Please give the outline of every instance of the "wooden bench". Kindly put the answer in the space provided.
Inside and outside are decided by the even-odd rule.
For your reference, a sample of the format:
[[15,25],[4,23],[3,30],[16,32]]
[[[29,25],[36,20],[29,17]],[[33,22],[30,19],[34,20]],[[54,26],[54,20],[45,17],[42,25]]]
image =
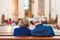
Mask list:
[[50,37],[41,37],[29,36],[22,36],[18,37],[12,36],[0,36],[0,40],[60,40],[60,36],[56,36]]

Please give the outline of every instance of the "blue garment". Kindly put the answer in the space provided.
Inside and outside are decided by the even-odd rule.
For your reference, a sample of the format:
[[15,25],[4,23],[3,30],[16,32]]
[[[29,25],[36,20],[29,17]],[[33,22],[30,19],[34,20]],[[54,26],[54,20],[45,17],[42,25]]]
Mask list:
[[38,24],[38,26],[37,24],[35,29],[31,31],[31,35],[34,36],[54,36],[55,35],[53,29],[52,30],[51,26],[46,26],[42,24]]
[[30,35],[30,30],[28,28],[24,27],[22,27],[14,29],[14,31],[13,35],[16,36],[30,36],[31,34]]

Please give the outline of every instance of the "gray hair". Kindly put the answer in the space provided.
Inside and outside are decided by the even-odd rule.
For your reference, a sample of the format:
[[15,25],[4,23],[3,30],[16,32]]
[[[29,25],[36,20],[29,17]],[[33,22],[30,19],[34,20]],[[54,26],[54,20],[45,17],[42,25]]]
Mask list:
[[27,27],[28,27],[30,23],[29,22],[26,18],[22,18],[21,20],[22,26]]

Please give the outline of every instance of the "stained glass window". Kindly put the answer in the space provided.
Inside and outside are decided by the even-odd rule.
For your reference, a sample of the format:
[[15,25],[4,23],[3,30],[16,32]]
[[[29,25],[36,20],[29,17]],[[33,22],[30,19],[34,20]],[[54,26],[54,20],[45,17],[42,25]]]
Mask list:
[[29,0],[24,0],[24,9],[27,10],[29,9]]

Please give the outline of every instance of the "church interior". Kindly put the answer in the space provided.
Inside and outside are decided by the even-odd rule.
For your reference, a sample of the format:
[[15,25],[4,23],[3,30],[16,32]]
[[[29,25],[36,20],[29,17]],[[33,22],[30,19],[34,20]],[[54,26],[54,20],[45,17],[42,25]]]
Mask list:
[[[51,37],[46,37],[46,38],[45,37],[41,37],[41,39],[43,39],[44,40],[45,39],[45,40],[49,40],[47,38],[51,39],[52,40],[52,39],[56,39],[57,40],[57,39],[60,39],[60,5],[59,5],[60,4],[60,0],[0,0],[0,39],[7,38],[7,40],[8,40],[8,38],[10,38],[11,40],[17,40],[17,39],[24,40],[24,37],[23,38],[18,38],[16,37],[15,39],[13,35],[13,31],[16,28],[15,26],[17,25],[14,25],[14,22],[17,23],[21,18],[27,18],[29,21],[32,21],[35,15],[36,17],[39,16],[43,18],[43,21],[45,23],[45,25],[50,25],[53,28],[53,30],[56,36],[56,37],[55,36],[51,38]],[[30,39],[31,40],[31,39],[34,40],[34,38],[37,38],[37,40],[39,39],[39,37],[33,37],[33,38],[32,37],[26,37],[26,39],[25,40],[29,40]],[[10,25],[8,24],[8,20],[12,20],[13,23],[12,23],[12,25]],[[9,36],[11,36],[9,37]],[[44,38],[44,39],[43,38]],[[6,39],[5,40],[6,40]]]

